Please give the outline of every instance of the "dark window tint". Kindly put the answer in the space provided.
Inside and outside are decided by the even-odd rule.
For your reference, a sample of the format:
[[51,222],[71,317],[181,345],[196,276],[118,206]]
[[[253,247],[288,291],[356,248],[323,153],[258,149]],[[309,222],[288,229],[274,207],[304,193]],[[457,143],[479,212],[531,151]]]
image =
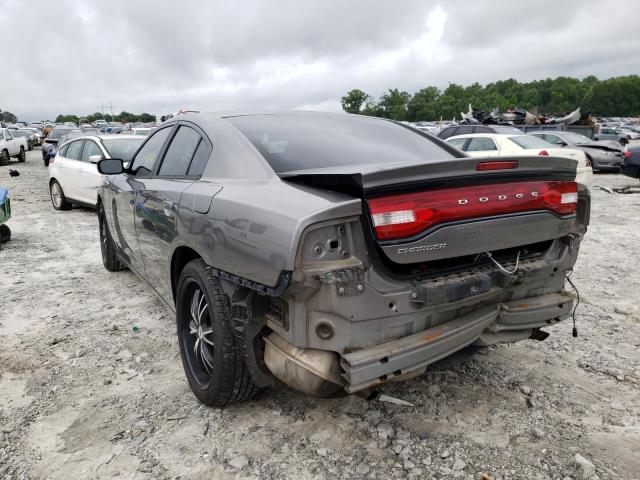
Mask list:
[[414,164],[429,163],[434,161],[456,158],[455,156],[415,130],[387,121],[364,116],[352,116],[336,114],[276,114],[230,117],[226,119],[242,132],[261,153],[276,173],[327,167],[368,164],[410,163]]
[[483,138],[471,138],[471,139],[465,151],[487,151],[498,150],[498,149],[494,141],[490,138],[486,138],[482,137]]
[[207,143],[203,140],[201,140],[191,162],[188,172],[188,176],[200,176],[203,172],[210,154],[211,149]]
[[89,157],[94,155],[98,155],[102,158],[102,152],[98,145],[94,141],[86,140],[84,148],[82,154],[82,161],[89,162]]
[[66,152],[65,157],[71,159],[75,160],[79,160],[81,155],[83,140],[80,140],[69,143]]
[[153,169],[154,165],[171,130],[171,127],[159,130],[153,135],[148,140],[138,152],[133,161],[131,168],[132,172],[136,175],[149,175]]
[[163,161],[159,171],[159,175],[166,176],[186,176],[191,160],[201,138],[199,134],[191,128],[184,126],[180,126],[177,132],[167,150]]

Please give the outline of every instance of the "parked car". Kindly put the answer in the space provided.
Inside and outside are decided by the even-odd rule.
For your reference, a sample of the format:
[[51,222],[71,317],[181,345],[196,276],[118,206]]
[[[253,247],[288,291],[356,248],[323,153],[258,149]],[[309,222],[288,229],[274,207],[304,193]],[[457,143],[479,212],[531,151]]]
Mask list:
[[629,140],[626,134],[619,132],[616,128],[610,127],[601,127],[600,132],[594,135],[594,140],[612,140],[620,143],[624,146]]
[[28,148],[26,138],[14,135],[14,131],[3,127],[0,131],[0,166],[7,165],[12,157],[16,158],[20,162],[25,162],[26,158],[26,152]]
[[577,133],[564,131],[536,131],[527,133],[563,148],[579,149],[585,152],[590,160],[594,171],[618,171],[624,158],[624,147],[619,143],[615,141],[595,141]]
[[72,139],[80,137],[84,135],[81,131],[73,131],[61,136],[58,141],[56,145],[50,148],[43,154],[45,166],[48,166],[51,160],[57,155],[58,149],[58,144],[60,147]]
[[438,137],[444,140],[452,136],[462,135],[476,133],[486,133],[509,134],[517,135],[524,133],[515,127],[507,125],[491,125],[469,124],[459,124],[457,125],[449,126],[444,128],[437,133]]
[[575,179],[578,183],[591,187],[593,174],[591,164],[584,152],[579,150],[558,148],[548,142],[537,137],[520,133],[516,135],[494,134],[485,134],[481,133],[449,137],[446,142],[474,157],[506,157],[529,156],[554,156],[570,158],[578,162]]
[[34,145],[33,140],[34,135],[33,132],[27,131],[20,129],[18,130],[11,130],[11,133],[14,138],[21,137],[25,139],[27,146],[27,150],[30,151],[32,150]]
[[44,139],[44,143],[42,149],[42,155],[45,166],[48,166],[50,158],[55,157],[55,147],[58,143],[61,138],[62,137],[71,133],[75,133],[79,135],[83,134],[82,130],[77,128],[61,127],[55,127],[49,132],[48,136]]
[[9,192],[7,189],[0,187],[0,250],[2,244],[8,242],[11,237],[11,229],[6,223],[11,217],[11,206]]
[[43,135],[42,130],[35,127],[31,127],[27,126],[20,129],[22,131],[29,132],[32,142],[33,147],[40,145],[40,142]]
[[623,162],[620,168],[621,172],[625,175],[633,178],[640,179],[640,145],[629,145],[625,153],[625,157]]
[[98,172],[96,165],[100,160],[114,157],[125,161],[129,160],[143,141],[144,137],[121,137],[117,135],[109,136],[81,136],[63,144],[55,157],[49,162],[49,188],[53,207],[57,210],[69,210],[73,204],[95,207],[97,198],[97,189],[102,183],[103,177]]
[[85,124],[87,125],[82,125],[80,128],[84,134],[91,135],[98,135],[100,132],[98,128],[93,127],[89,124]]
[[625,127],[620,127],[622,128],[617,128],[616,131],[618,134],[622,135],[628,139],[626,140],[635,140],[640,139],[640,133],[635,131],[634,129]]
[[[175,313],[182,361],[192,391],[203,404],[223,406],[245,399],[277,379],[305,393],[319,396],[367,391],[386,381],[406,379],[424,372],[427,365],[471,344],[482,346],[548,336],[541,328],[569,317],[574,300],[563,291],[566,273],[573,267],[589,216],[589,190],[574,181],[576,161],[565,158],[519,157],[517,162],[493,158],[471,158],[441,140],[388,120],[355,115],[297,112],[235,114],[188,113],[171,118],[150,134],[126,167],[119,159],[101,160],[97,169],[107,176],[98,193],[98,221],[103,264],[112,272],[126,267],[138,273]],[[230,226],[238,230],[234,237],[217,235]]]

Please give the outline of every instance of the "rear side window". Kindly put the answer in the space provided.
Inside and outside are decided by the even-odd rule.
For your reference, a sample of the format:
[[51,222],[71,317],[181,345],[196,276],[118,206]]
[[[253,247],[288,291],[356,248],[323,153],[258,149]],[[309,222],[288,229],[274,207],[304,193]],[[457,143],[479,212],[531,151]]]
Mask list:
[[397,163],[422,164],[442,160],[458,158],[452,153],[444,149],[426,136],[415,130],[392,122],[371,117],[334,114],[290,114],[249,115],[225,118],[243,134],[244,134],[277,173],[337,166],[345,166],[365,164],[386,164]]
[[202,175],[208,159],[210,155],[211,149],[209,145],[208,145],[203,138],[200,142],[189,167],[188,174],[190,176],[198,176]]
[[490,138],[472,138],[469,143],[465,151],[489,151],[498,150],[498,149],[494,141]]
[[80,160],[81,156],[83,141],[79,140],[80,141],[75,141],[70,143],[67,147],[65,157],[71,159],[76,160]]
[[201,138],[199,134],[191,128],[181,125],[172,140],[167,150],[158,174],[162,176],[186,176],[193,156],[197,148]]

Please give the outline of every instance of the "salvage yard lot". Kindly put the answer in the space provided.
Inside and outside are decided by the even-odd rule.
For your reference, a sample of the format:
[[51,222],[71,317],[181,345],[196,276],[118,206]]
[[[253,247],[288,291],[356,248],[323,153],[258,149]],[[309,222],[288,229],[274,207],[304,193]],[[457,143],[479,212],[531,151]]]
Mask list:
[[[640,279],[640,194],[610,194],[594,188],[591,222],[572,278],[582,298],[577,314],[579,338],[572,338],[569,320],[546,330],[553,334],[545,341],[495,347],[450,371],[440,365],[416,380],[384,386],[384,393],[412,402],[414,408],[355,398],[316,400],[282,388],[225,410],[208,409],[197,402],[187,386],[179,356],[173,318],[143,283],[130,272],[109,273],[102,267],[95,211],[79,208],[66,212],[53,211],[48,195],[47,174],[37,149],[29,153],[25,164],[10,164],[22,175],[10,179],[7,166],[0,169],[0,184],[11,191],[13,238],[0,253],[0,478],[175,478],[406,478],[476,478],[479,473],[493,479],[556,479],[585,477],[585,467],[576,470],[576,453],[593,462],[599,479],[640,479]],[[611,187],[633,183],[627,176],[595,175],[594,183]]]

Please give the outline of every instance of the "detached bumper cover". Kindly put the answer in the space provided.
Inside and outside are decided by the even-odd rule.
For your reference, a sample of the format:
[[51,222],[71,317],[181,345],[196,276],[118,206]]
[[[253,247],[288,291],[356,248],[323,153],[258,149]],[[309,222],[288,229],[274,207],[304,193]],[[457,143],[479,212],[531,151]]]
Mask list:
[[507,331],[528,330],[541,327],[566,318],[570,315],[573,302],[571,298],[563,294],[550,294],[536,297],[485,307],[440,325],[415,334],[341,356],[341,366],[348,384],[346,388],[347,392],[354,392],[378,384],[405,373],[423,368],[469,345],[479,338],[483,332],[496,333]]

